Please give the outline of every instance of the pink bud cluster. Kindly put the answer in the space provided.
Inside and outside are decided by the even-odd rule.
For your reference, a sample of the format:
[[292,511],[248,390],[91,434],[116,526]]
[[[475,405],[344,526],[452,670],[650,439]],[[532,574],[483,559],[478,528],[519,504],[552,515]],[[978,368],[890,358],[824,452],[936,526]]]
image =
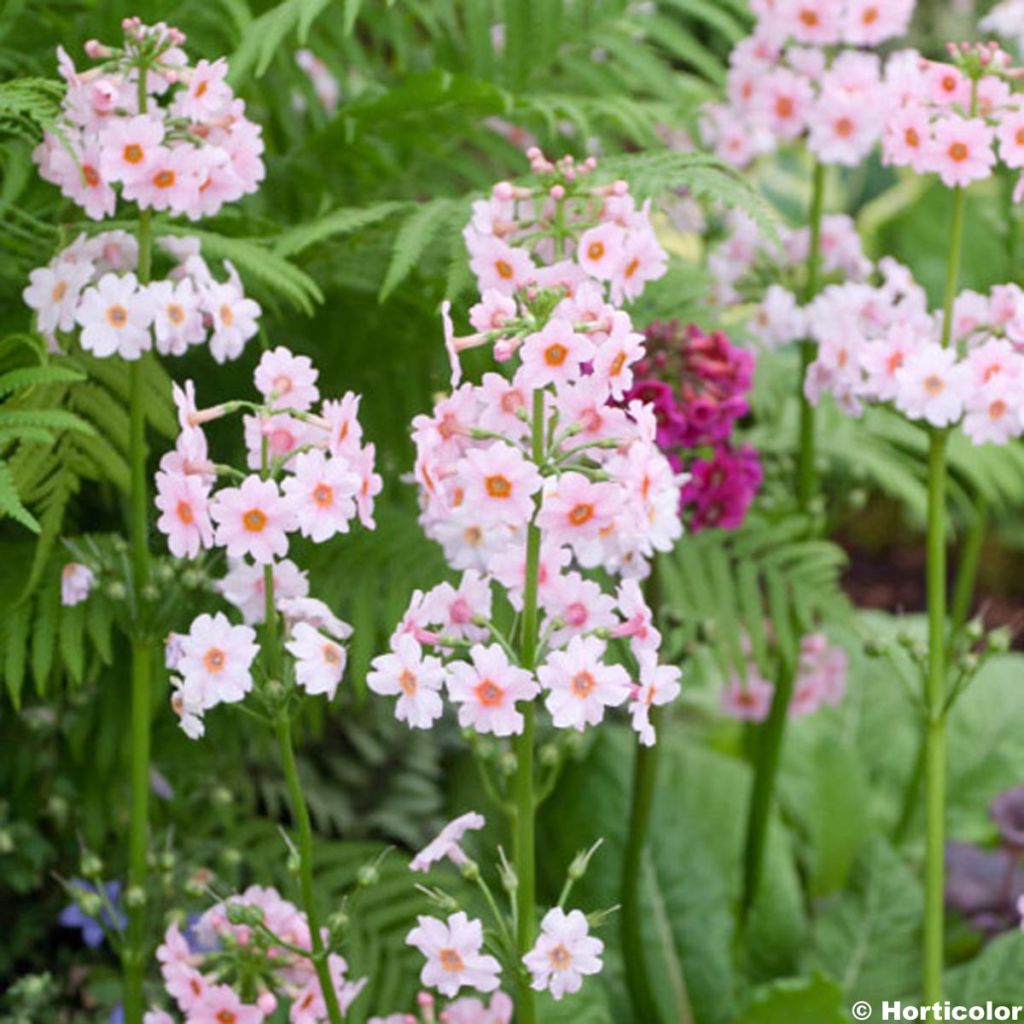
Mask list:
[[[580,210],[598,215],[608,201],[633,209],[625,187],[592,188],[568,161],[551,164],[534,154],[532,160],[544,180],[540,189],[497,187],[493,199],[478,206],[467,236],[484,295],[469,313],[477,334],[458,339],[445,306],[446,343],[453,362],[453,392],[412,423],[424,530],[443,546],[450,565],[465,572],[459,585],[443,584],[426,594],[416,593],[386,655],[376,658],[367,684],[378,693],[397,696],[396,715],[413,727],[428,727],[443,713],[442,690],[456,707],[462,727],[506,737],[522,731],[523,717],[516,705],[543,695],[555,727],[581,729],[601,722],[606,708],[628,703],[643,742],[654,742],[648,709],[676,697],[679,671],[656,663],[659,637],[635,579],[626,579],[614,599],[578,570],[598,568],[632,577],[643,575],[655,551],[668,551],[681,532],[678,478],[657,445],[654,411],[638,399],[619,405],[633,382],[633,365],[644,356],[644,338],[633,330],[628,313],[606,302],[600,259],[618,245],[629,245],[630,228],[610,219],[594,226]],[[540,531],[539,584],[540,647],[536,674],[519,666],[491,611],[491,587],[500,585],[516,608],[522,609],[527,571],[527,533],[532,523]],[[485,372],[481,384],[461,383],[460,350],[487,344],[506,365],[506,373]],[[532,226],[540,233],[530,254],[510,243],[505,219],[527,203],[544,209]],[[639,674],[635,681],[622,666],[605,663],[608,640],[628,637]],[[618,255],[608,263],[608,276],[621,272]],[[497,234],[481,235],[483,213]],[[482,250],[495,258],[485,266],[480,260]],[[537,267],[545,254],[554,262]]]
[[[848,667],[846,652],[840,647],[830,644],[825,634],[815,633],[802,637],[794,689],[788,711],[790,717],[797,718],[811,714],[824,706],[837,706],[845,693]],[[741,721],[762,722],[768,717],[775,691],[774,684],[761,675],[756,665],[751,662],[747,665],[745,678],[737,674],[730,679],[721,696],[722,708],[726,715]]]
[[163,237],[158,240],[159,249],[171,262],[166,279],[143,284],[137,279],[138,247],[135,237],[121,230],[80,237],[43,267],[32,270],[22,298],[36,313],[37,328],[54,350],[60,350],[59,339],[78,328],[81,347],[97,357],[117,356],[132,361],[153,348],[162,355],[180,355],[193,346],[206,343],[217,362],[237,358],[258,329],[259,305],[245,295],[240,278],[230,261],[224,261],[225,279],[216,278],[200,254],[199,240],[191,237]]
[[635,366],[635,383],[625,399],[638,399],[652,404],[657,422],[657,441],[677,473],[687,469],[691,475],[682,488],[681,498],[687,523],[695,532],[708,527],[735,528],[741,525],[763,478],[759,457],[749,445],[736,448],[729,442],[736,420],[750,411],[746,396],[753,384],[754,356],[732,344],[722,331],[707,335],[694,325],[683,328],[677,321],[652,323],[645,332],[648,355]]
[[[341,399],[318,402],[317,371],[310,360],[281,347],[265,352],[253,374],[261,403],[233,402],[203,410],[197,409],[192,381],[174,389],[181,430],[175,448],[163,456],[156,478],[157,523],[175,557],[197,558],[202,550],[220,548],[227,554],[229,571],[218,586],[225,599],[241,613],[244,625],[233,625],[224,613],[199,615],[186,635],[173,634],[168,646],[168,666],[176,672],[174,704],[186,732],[194,738],[203,734],[203,713],[220,703],[240,701],[253,689],[252,664],[258,653],[253,625],[264,621],[266,610],[265,574],[273,576],[275,606],[287,625],[286,648],[292,658],[295,684],[309,693],[333,696],[345,667],[344,642],[352,631],[318,600],[310,598],[307,577],[288,557],[289,535],[298,533],[318,544],[348,530],[354,517],[373,529],[373,506],[383,482],[374,470],[375,446],[363,443],[358,418],[359,397],[349,392]],[[250,466],[260,471],[247,473],[212,463],[202,424],[243,409]]]
[[[287,1006],[290,1024],[323,1024],[328,1016],[320,984],[313,965],[311,936],[306,915],[272,888],[253,887],[208,909],[194,926],[195,946],[172,922],[156,952],[166,993],[187,1024],[263,1024]],[[333,952],[328,957],[329,971],[341,1011],[346,1012],[365,986],[367,979],[349,980],[346,960]],[[175,1024],[175,1018],[165,1010],[154,1008],[145,1016],[145,1024]],[[323,939],[326,944],[330,936],[324,928]]]
[[852,166],[863,160],[879,141],[892,81],[878,56],[858,48],[876,46],[906,32],[916,0],[763,0],[754,5],[758,18],[753,34],[735,47],[731,53],[726,102],[705,107],[702,129],[705,140],[723,159],[740,167],[782,145],[804,139],[809,149],[822,163]]
[[163,210],[195,220],[216,213],[222,206],[256,190],[264,176],[262,130],[245,116],[245,102],[236,98],[226,80],[227,64],[223,58],[190,65],[183,48],[184,34],[165,25],[145,26],[136,19],[125,19],[123,45],[111,48],[93,41],[86,46],[86,54],[100,63],[88,70],[79,72],[66,52],[58,47],[59,71],[68,85],[58,130],[48,132],[34,154],[41,175],[97,221],[114,215],[118,199],[134,203],[141,209]]
[[[1014,170],[1024,169],[1024,96],[1013,91],[1012,84],[1019,74],[1010,67],[1010,57],[994,43],[988,44],[950,44],[951,64],[918,59],[907,63],[898,95],[893,95],[894,108],[887,115],[883,145],[883,159],[891,165],[909,167],[918,173],[936,173],[947,187],[964,187],[990,176],[999,162]],[[1024,173],[1014,195],[1018,202],[1024,195]]]
[[1024,290],[1013,284],[998,286],[987,296],[968,291],[961,293],[954,304],[951,345],[942,347],[942,316],[928,312],[925,294],[906,269],[884,260],[882,283],[828,287],[808,310],[809,332],[819,343],[818,356],[809,369],[804,391],[814,403],[827,391],[851,414],[859,414],[865,402],[890,403],[909,419],[944,428],[958,424],[975,444],[1005,443],[1024,434]]

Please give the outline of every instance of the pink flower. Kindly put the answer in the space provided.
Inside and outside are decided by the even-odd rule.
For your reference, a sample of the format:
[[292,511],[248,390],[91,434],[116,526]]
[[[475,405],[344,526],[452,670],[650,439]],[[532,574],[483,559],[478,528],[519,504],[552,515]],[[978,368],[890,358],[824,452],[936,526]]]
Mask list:
[[220,489],[215,495],[209,512],[217,525],[215,540],[217,544],[225,547],[229,556],[237,558],[247,554],[260,564],[267,564],[286,555],[288,548],[287,532],[296,528],[296,518],[290,502],[281,496],[276,483],[271,480],[262,480],[256,476],[249,476],[237,487]]
[[[443,1013],[443,1024],[512,1024],[514,1005],[511,997],[499,990],[492,995],[489,1006],[485,1006],[482,1001],[473,997],[464,997],[448,1004]],[[416,1024],[411,1017],[408,1021],[395,1022],[395,1024]]]
[[445,825],[439,835],[414,857],[410,863],[410,870],[426,872],[435,863],[447,858],[459,867],[467,863],[467,857],[459,845],[467,832],[482,829],[486,823],[482,815],[471,812],[459,817]]
[[306,622],[299,622],[292,628],[291,639],[284,645],[296,660],[295,669],[296,682],[310,695],[325,694],[329,700],[333,698],[344,671],[346,660],[346,652],[342,646],[326,637]]
[[635,579],[625,579],[620,583],[617,593],[618,610],[624,621],[611,632],[614,637],[629,637],[634,654],[638,656],[645,650],[656,650],[660,647],[661,639],[660,632],[653,626],[653,616],[645,600],[639,585]]
[[481,301],[470,308],[469,315],[470,322],[477,331],[486,332],[499,330],[516,317],[518,313],[516,302],[511,296],[497,289],[487,289],[482,292]]
[[[266,603],[264,566],[229,557],[229,572],[215,585],[225,599],[239,609],[246,624],[261,624],[265,619]],[[309,591],[308,575],[289,559],[273,562],[272,573],[275,601],[281,609],[287,601],[305,599]],[[344,639],[347,634],[341,633],[336,635]]]
[[237,285],[229,282],[221,284],[213,283],[203,294],[203,308],[212,318],[213,332],[210,342],[210,353],[219,364],[235,358],[241,354],[245,344],[258,330],[257,320],[261,313],[260,307],[255,301],[244,296]]
[[966,109],[970,102],[971,82],[956,66],[938,62],[929,62],[925,74],[926,93],[933,103],[944,105],[957,105]]
[[232,90],[225,80],[229,68],[224,58],[220,58],[212,63],[204,59],[199,60],[189,74],[187,90],[178,91],[171,108],[175,115],[192,121],[204,121],[217,114],[230,103],[233,97]]
[[619,623],[614,613],[615,603],[611,597],[605,594],[597,583],[584,579],[577,571],[555,576],[544,599],[544,611],[550,618],[564,624],[550,635],[550,643],[553,648],[561,646],[574,636],[601,629],[610,629]]
[[362,438],[362,429],[358,419],[359,408],[361,397],[353,392],[346,392],[340,400],[325,401],[321,407],[321,415],[328,427],[328,449],[333,456],[351,457],[359,452]]
[[1024,167],[1024,110],[1014,110],[1004,115],[1000,121],[997,130],[1000,157],[1007,166],[1013,168],[1019,168]]
[[338,533],[348,533],[350,520],[357,514],[354,498],[362,482],[345,459],[330,457],[318,450],[298,453],[291,464],[293,475],[285,477],[282,486],[295,516],[299,531],[317,543],[323,542]]
[[94,583],[94,572],[82,563],[70,562],[63,566],[61,576],[61,603],[68,607],[76,605],[87,599]]
[[655,731],[650,721],[650,709],[655,706],[662,706],[675,700],[681,691],[680,680],[682,672],[677,666],[659,665],[656,651],[648,649],[640,651],[637,657],[639,668],[640,680],[629,706],[633,728],[637,732],[639,741],[643,746],[653,746],[656,740]]
[[525,250],[514,247],[492,236],[474,236],[471,251],[470,267],[477,278],[481,293],[493,288],[505,295],[511,295],[530,280],[535,270],[533,262]]
[[67,332],[74,328],[80,293],[92,278],[92,265],[88,262],[71,262],[60,260],[49,266],[33,269],[29,275],[29,284],[22,292],[24,303],[37,312],[37,325],[40,334],[49,335],[58,330]]
[[233,626],[222,612],[214,615],[202,614],[193,621],[187,634],[181,640],[182,655],[177,665],[187,689],[195,693],[207,708],[216,704],[241,701],[252,688],[251,664],[259,650],[254,629],[247,626]]
[[529,413],[529,389],[522,381],[519,372],[511,382],[501,375],[493,372],[484,374],[478,393],[482,403],[482,408],[479,415],[479,427],[484,430],[493,431],[514,439],[522,437],[529,431],[529,426],[522,414]]
[[125,118],[119,117],[112,120],[101,133],[100,170],[103,177],[109,181],[134,182],[148,174],[164,138],[164,124],[157,118],[146,114]]
[[487,629],[474,623],[476,618],[489,619],[491,615],[491,604],[492,598],[490,584],[475,571],[469,570],[464,573],[457,589],[446,582],[435,587],[424,597],[424,613],[429,623],[438,625],[443,636],[463,638],[474,641],[483,640],[488,634]]
[[762,722],[768,717],[774,693],[774,686],[748,668],[746,684],[739,676],[734,676],[722,692],[722,709],[728,716],[741,721]]
[[813,90],[807,78],[780,66],[751,85],[757,111],[766,121],[772,133],[782,139],[791,140],[796,138],[803,132],[814,95]]
[[457,472],[464,485],[466,506],[475,510],[486,523],[502,522],[512,525],[525,524],[532,516],[534,508],[533,496],[540,489],[542,481],[536,467],[517,450],[500,441],[494,441],[485,447],[470,449],[458,464]]
[[124,197],[137,203],[140,209],[168,210],[173,213],[186,213],[197,203],[203,174],[203,155],[189,144],[180,143],[170,147],[158,146],[153,149],[149,165],[145,173],[124,182],[123,191]]
[[126,360],[136,360],[153,345],[148,325],[152,322],[152,305],[146,293],[139,290],[137,279],[132,272],[119,276],[110,272],[101,278],[96,286],[85,289],[75,317],[82,328],[80,340],[83,348],[99,357],[106,357],[116,353]]
[[616,485],[608,482],[593,482],[581,473],[567,472],[558,477],[546,489],[541,509],[537,517],[537,524],[554,543],[576,545],[595,539],[611,526],[621,504],[621,494]]
[[874,46],[906,32],[917,0],[849,0],[845,13],[843,28],[843,38],[848,44],[856,46]]
[[866,376],[866,384],[871,396],[880,401],[892,401],[899,391],[897,375],[910,355],[927,343],[928,339],[908,325],[897,324],[882,338],[858,348],[857,355],[860,366]]
[[606,381],[611,395],[618,400],[633,386],[634,377],[632,367],[639,360],[643,358],[645,351],[643,335],[633,331],[629,317],[621,311],[615,311],[612,322],[612,329],[607,339],[599,346],[594,361],[594,375]]
[[[521,611],[523,606],[523,593],[525,584],[527,555],[525,537],[512,544],[505,542],[498,553],[487,563],[487,570],[506,590],[509,602],[516,611]],[[572,555],[568,548],[549,540],[542,539],[538,571],[538,594],[540,602],[545,605],[562,569],[571,561]]]
[[1021,418],[1021,410],[1024,406],[1024,384],[1018,379],[1000,373],[974,391],[968,400],[963,425],[964,433],[976,444],[992,443],[1004,444],[1012,438],[1020,435],[1024,429]]
[[996,157],[993,148],[993,132],[983,119],[977,118],[965,119],[951,114],[936,121],[933,130],[933,138],[929,154],[930,169],[938,173],[943,183],[948,187],[965,187],[972,183],[989,177],[996,162]]
[[651,231],[630,231],[623,248],[621,261],[612,278],[611,285],[612,299],[616,302],[635,299],[641,294],[647,282],[662,277],[667,269],[667,255],[658,243],[656,238]]
[[577,637],[571,639],[566,650],[551,652],[546,663],[538,668],[537,675],[541,685],[549,691],[545,703],[556,727],[583,730],[586,725],[596,725],[604,718],[604,708],[617,706],[625,701],[630,693],[630,682],[626,671],[619,665],[606,665],[603,661],[606,649],[605,643],[595,637]]
[[91,219],[100,220],[113,214],[116,206],[117,197],[109,182],[104,178],[100,170],[100,146],[95,142],[84,144],[81,151],[73,157],[62,147],[55,149],[52,156],[52,166],[62,193],[83,208]]
[[480,921],[469,919],[463,911],[448,916],[447,923],[429,916],[418,916],[418,925],[409,932],[406,942],[420,950],[427,961],[420,975],[421,984],[437,989],[442,995],[454,996],[464,985],[482,992],[491,992],[499,986],[500,965],[494,957],[480,953],[483,942],[483,930]]
[[302,412],[308,411],[320,396],[315,383],[319,374],[309,357],[295,355],[282,345],[263,353],[254,373],[255,386],[269,402],[272,408],[296,410]]
[[177,282],[161,281],[151,283],[145,289],[153,314],[153,322],[157,351],[164,355],[182,355],[188,347],[205,341],[206,333],[197,293],[191,279],[187,278]]
[[363,526],[369,529],[374,529],[376,524],[373,515],[376,496],[383,490],[383,478],[375,472],[375,445],[368,444],[357,451],[351,459],[351,467],[361,480],[355,496],[357,513]]
[[194,1006],[190,1012],[189,1024],[263,1024],[265,1017],[259,1007],[243,1004],[236,992],[227,985],[216,985],[209,989],[201,1004]]
[[913,419],[923,419],[935,427],[947,426],[959,419],[963,411],[966,375],[964,366],[957,362],[956,350],[942,348],[934,343],[928,344],[909,355],[901,368],[896,372],[897,392],[895,402],[898,409]]
[[576,257],[580,265],[592,276],[601,280],[609,280],[621,261],[625,234],[622,228],[614,223],[603,223],[584,232],[580,237],[576,253]]
[[538,991],[548,990],[557,1002],[565,995],[579,992],[585,976],[598,974],[603,966],[601,955],[605,949],[602,941],[589,935],[587,918],[580,910],[572,910],[568,913],[556,906],[547,912],[541,922],[541,932],[532,949],[521,958],[532,976],[532,987]]
[[[345,640],[351,637],[353,631],[351,626],[338,618],[324,602],[310,597],[303,596],[281,597],[277,600],[278,607],[290,628],[298,623],[306,623],[340,640]],[[278,598],[279,589],[275,581],[275,598]],[[278,565],[290,564],[286,562]]]
[[918,173],[924,173],[931,169],[932,135],[930,121],[926,111],[920,104],[909,104],[890,113],[886,120],[883,141],[884,162],[896,166],[908,166]]
[[594,345],[585,335],[577,334],[570,323],[558,317],[552,319],[539,331],[527,336],[522,346],[522,368],[517,376],[523,386],[529,389],[538,389],[550,384],[564,385],[580,378],[581,364],[590,361],[595,355]]
[[391,653],[375,657],[366,681],[370,691],[387,696],[398,695],[394,716],[400,721],[406,721],[410,728],[428,728],[443,714],[443,705],[439,692],[445,679],[445,672],[440,660],[432,656],[424,656],[420,645],[412,635],[403,632],[393,639]]
[[198,475],[177,473],[158,472],[155,479],[157,493],[155,499],[156,506],[162,513],[157,522],[157,528],[168,537],[168,548],[176,558],[195,558],[201,549],[207,549],[213,546],[213,529],[209,514],[209,487]]
[[459,724],[464,728],[472,728],[479,733],[491,733],[501,737],[521,733],[523,726],[523,716],[516,708],[516,702],[532,699],[540,692],[530,673],[520,668],[511,666],[504,651],[498,645],[484,646],[476,643],[468,652],[473,663],[455,662],[449,666],[447,684],[449,696],[459,707]]

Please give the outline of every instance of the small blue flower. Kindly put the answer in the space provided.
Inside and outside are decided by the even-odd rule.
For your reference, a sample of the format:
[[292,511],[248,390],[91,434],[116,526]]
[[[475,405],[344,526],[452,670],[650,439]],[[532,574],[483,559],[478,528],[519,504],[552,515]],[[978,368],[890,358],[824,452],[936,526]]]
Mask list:
[[[61,911],[58,920],[62,926],[81,930],[83,940],[89,948],[98,948],[104,940],[104,927],[122,932],[126,925],[126,919],[119,906],[121,883],[114,880],[104,886],[109,901],[114,910],[113,919],[107,907],[103,908],[98,919],[86,915],[76,903],[70,904]],[[72,880],[72,887],[89,892],[98,893],[98,889],[89,882],[77,878]]]
[[123,1005],[119,1004],[114,1007],[108,1020],[108,1024],[125,1024],[125,1014]]

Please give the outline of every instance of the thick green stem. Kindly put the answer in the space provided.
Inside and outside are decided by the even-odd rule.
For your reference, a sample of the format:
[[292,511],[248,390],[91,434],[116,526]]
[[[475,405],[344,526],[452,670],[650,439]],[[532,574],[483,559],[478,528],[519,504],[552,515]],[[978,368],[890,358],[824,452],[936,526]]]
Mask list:
[[[535,708],[532,701],[523,705],[524,728],[515,741],[516,771],[514,782],[514,853],[517,882],[516,899],[517,949],[520,957],[530,950],[535,940],[536,928],[535,772],[534,761]],[[531,672],[536,668],[538,641],[538,599],[541,534],[537,526],[531,522],[527,536],[527,557],[522,624],[521,665]],[[533,395],[531,440],[533,460],[539,465],[543,462],[545,441],[545,414],[544,391],[538,390]],[[516,1019],[519,1024],[534,1024],[537,1018],[534,993],[525,974],[520,972],[517,984]]]
[[329,1020],[333,1024],[343,1024],[343,1018],[330,974],[327,956],[323,943],[315,901],[313,879],[313,837],[309,814],[302,790],[295,762],[290,720],[285,712],[277,718],[276,728],[283,769],[298,835],[298,844],[301,894],[311,936],[312,960],[320,985]]
[[[815,410],[803,391],[808,368],[815,358],[815,343],[807,339],[800,343],[800,373],[798,381],[798,396],[800,412],[796,491],[799,506],[802,512],[809,512],[816,490],[815,445]],[[820,290],[821,276],[821,230],[824,206],[825,180],[825,166],[817,161],[814,166],[809,222],[810,236],[806,267],[806,284],[803,299],[805,305],[813,300]]]
[[787,657],[781,665],[768,718],[760,729],[757,737],[753,779],[748,810],[741,904],[741,918],[745,923],[756,901],[761,881],[768,829],[773,803],[778,770],[790,703],[795,684],[797,665],[797,659]]
[[979,493],[974,500],[974,513],[960,555],[953,595],[951,618],[951,643],[956,640],[966,624],[971,611],[980,563],[981,552],[986,531],[988,515],[987,500]]

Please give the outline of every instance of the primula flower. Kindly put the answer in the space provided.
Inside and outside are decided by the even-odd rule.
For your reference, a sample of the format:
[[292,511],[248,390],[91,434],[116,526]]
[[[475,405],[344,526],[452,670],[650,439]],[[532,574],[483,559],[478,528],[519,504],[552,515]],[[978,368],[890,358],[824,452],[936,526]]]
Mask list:
[[212,319],[213,332],[210,342],[210,353],[219,364],[239,356],[248,340],[254,336],[258,329],[257,320],[261,313],[259,305],[253,300],[244,296],[235,284],[229,283],[213,283],[204,294],[203,301],[204,308]]
[[338,533],[348,533],[350,520],[356,515],[355,497],[362,483],[360,476],[354,473],[345,459],[330,457],[319,451],[299,452],[291,464],[292,474],[284,479],[282,486],[294,514],[300,532],[319,544]]
[[215,538],[217,544],[225,547],[229,557],[238,558],[248,554],[257,562],[264,565],[284,556],[288,549],[287,533],[296,527],[296,516],[291,502],[280,495],[276,482],[249,475],[239,487],[223,488],[215,494],[209,511],[217,526]]
[[682,672],[677,666],[659,665],[656,651],[648,649],[640,651],[637,657],[639,669],[639,684],[635,689],[629,707],[632,727],[637,732],[640,743],[645,746],[653,746],[657,736],[649,718],[651,708],[665,705],[675,700],[681,691],[680,680]]
[[605,946],[602,941],[590,935],[586,916],[579,910],[565,911],[556,906],[547,912],[541,922],[541,932],[533,948],[523,956],[523,962],[532,976],[532,987],[538,991],[548,990],[557,1002],[565,995],[579,992],[585,976],[599,973],[603,967],[602,954]]
[[[260,564],[252,564],[240,559],[228,558],[228,573],[216,585],[216,589],[241,612],[244,622],[249,625],[260,624],[265,621],[266,602],[265,585],[265,567]],[[271,562],[275,603],[283,612],[286,602],[306,599],[309,592],[308,575],[289,559]],[[340,637],[345,639],[346,633],[335,633]]]
[[458,867],[464,866],[468,859],[459,845],[467,832],[482,829],[486,823],[484,817],[472,811],[457,818],[445,825],[439,835],[414,857],[410,863],[410,870],[427,872],[433,864],[448,858]]
[[410,728],[428,728],[444,713],[440,691],[445,679],[445,670],[440,660],[432,656],[424,656],[420,645],[412,635],[403,632],[393,639],[391,652],[374,658],[366,680],[368,688],[376,693],[387,696],[398,695],[394,714],[398,720],[407,722]]
[[[490,1003],[486,1007],[482,1001],[474,997],[463,997],[447,1005],[443,1012],[443,1024],[510,1024],[513,1018],[514,1004],[510,996],[501,991],[495,991],[491,997]],[[396,1024],[413,1024],[413,1021],[403,1021]]]
[[147,293],[139,289],[137,280],[133,272],[119,276],[110,272],[103,276],[96,285],[84,290],[75,316],[82,329],[80,340],[84,349],[99,357],[106,357],[116,353],[126,360],[136,360],[153,345],[149,329],[153,316],[152,303]]
[[529,389],[538,389],[550,384],[565,385],[580,378],[582,364],[594,358],[596,348],[586,336],[575,332],[571,324],[561,318],[552,318],[540,331],[527,336],[522,346],[522,367],[519,377],[521,385]]
[[450,699],[459,706],[458,719],[462,728],[471,728],[480,733],[490,733],[502,737],[521,733],[523,726],[523,714],[516,709],[517,702],[533,699],[540,690],[529,672],[511,665],[504,651],[498,645],[484,646],[477,643],[468,651],[472,664],[460,661],[448,666],[447,686]]
[[457,589],[446,582],[432,589],[424,598],[424,613],[428,622],[439,625],[442,635],[477,641],[485,639],[488,634],[487,628],[474,623],[476,618],[490,619],[492,598],[490,584],[475,571],[469,570],[464,573]]
[[584,232],[580,237],[576,253],[576,257],[582,267],[593,277],[603,280],[609,280],[621,262],[625,233],[619,225],[612,223],[603,223]]
[[309,410],[320,396],[315,384],[318,374],[309,357],[295,355],[282,345],[262,355],[254,373],[255,386],[274,408],[297,410],[303,412]]
[[201,549],[207,549],[213,546],[214,534],[209,512],[209,487],[199,476],[179,473],[157,472],[156,477],[156,489],[155,504],[162,514],[157,521],[157,528],[167,536],[169,549],[174,556],[180,558],[195,558]]
[[150,171],[164,139],[164,126],[158,118],[148,115],[137,115],[132,117],[115,119],[104,130],[101,136],[100,172],[107,181],[132,183],[145,177]]
[[80,294],[92,277],[92,262],[72,262],[59,259],[49,266],[32,270],[29,275],[30,284],[21,292],[25,303],[37,313],[37,322],[40,333],[48,336],[58,330],[66,332],[72,330],[75,324]]
[[346,651],[341,645],[326,637],[308,623],[299,622],[292,629],[290,638],[284,646],[296,660],[295,669],[296,682],[310,695],[326,694],[329,700],[333,698],[344,671],[346,660]]
[[619,624],[615,612],[615,601],[601,589],[597,583],[584,578],[576,571],[557,575],[553,580],[544,601],[545,610],[551,619],[561,623],[561,627],[552,632],[549,641],[553,648],[559,647],[568,642],[572,637],[602,629],[609,629]]
[[618,488],[608,482],[593,482],[581,473],[567,471],[546,488],[541,509],[537,517],[537,523],[552,543],[574,545],[596,538],[601,532],[608,529],[619,510],[621,498]]
[[481,292],[491,289],[510,296],[531,278],[534,272],[534,264],[525,250],[510,245],[505,242],[490,236],[478,236],[471,254],[470,267],[478,279]]
[[263,1024],[265,1017],[263,1011],[256,1006],[244,1004],[236,992],[227,985],[218,985],[209,987],[202,1001],[193,1007],[189,1016],[190,1024]]
[[565,651],[552,651],[544,665],[538,667],[537,676],[542,686],[549,691],[544,702],[556,727],[583,730],[586,725],[596,725],[603,719],[605,708],[621,705],[630,696],[630,681],[625,669],[618,665],[608,665],[603,662],[607,644],[595,637],[577,637],[571,639]]
[[996,162],[996,157],[993,148],[993,132],[983,119],[978,118],[966,119],[954,116],[940,118],[934,125],[929,164],[947,187],[965,187],[976,181],[989,177]]
[[405,942],[419,949],[427,961],[420,974],[420,981],[427,987],[436,988],[442,995],[454,996],[464,985],[482,992],[491,992],[499,987],[500,965],[494,957],[480,953],[483,942],[483,930],[480,921],[469,919],[463,911],[448,916],[446,923],[434,917],[418,916],[418,925],[409,932]]
[[69,562],[63,566],[61,576],[61,603],[65,606],[73,606],[87,599],[94,582],[94,574],[91,569],[81,563]]
[[913,419],[923,419],[935,427],[947,426],[959,419],[963,411],[965,375],[962,365],[957,362],[957,353],[951,349],[945,349],[936,344],[930,344],[911,353],[896,374],[897,392],[895,401],[898,409]]
[[737,676],[732,678],[722,692],[722,709],[728,716],[741,721],[760,722],[765,720],[769,714],[774,693],[774,685],[748,669],[746,681]]
[[540,489],[542,481],[537,468],[516,450],[498,440],[486,447],[468,451],[456,468],[459,478],[464,483],[466,507],[476,511],[485,522],[502,522],[514,526],[526,523],[533,515],[533,495]]
[[151,283],[146,290],[152,309],[157,351],[163,355],[181,355],[191,346],[205,341],[206,331],[200,306],[200,298],[190,277],[178,282],[162,281]]
[[198,694],[207,707],[242,700],[252,687],[251,665],[259,650],[254,629],[247,626],[233,626],[222,612],[212,615],[203,613],[193,621],[188,632],[181,640],[182,654],[177,667],[188,688]]

